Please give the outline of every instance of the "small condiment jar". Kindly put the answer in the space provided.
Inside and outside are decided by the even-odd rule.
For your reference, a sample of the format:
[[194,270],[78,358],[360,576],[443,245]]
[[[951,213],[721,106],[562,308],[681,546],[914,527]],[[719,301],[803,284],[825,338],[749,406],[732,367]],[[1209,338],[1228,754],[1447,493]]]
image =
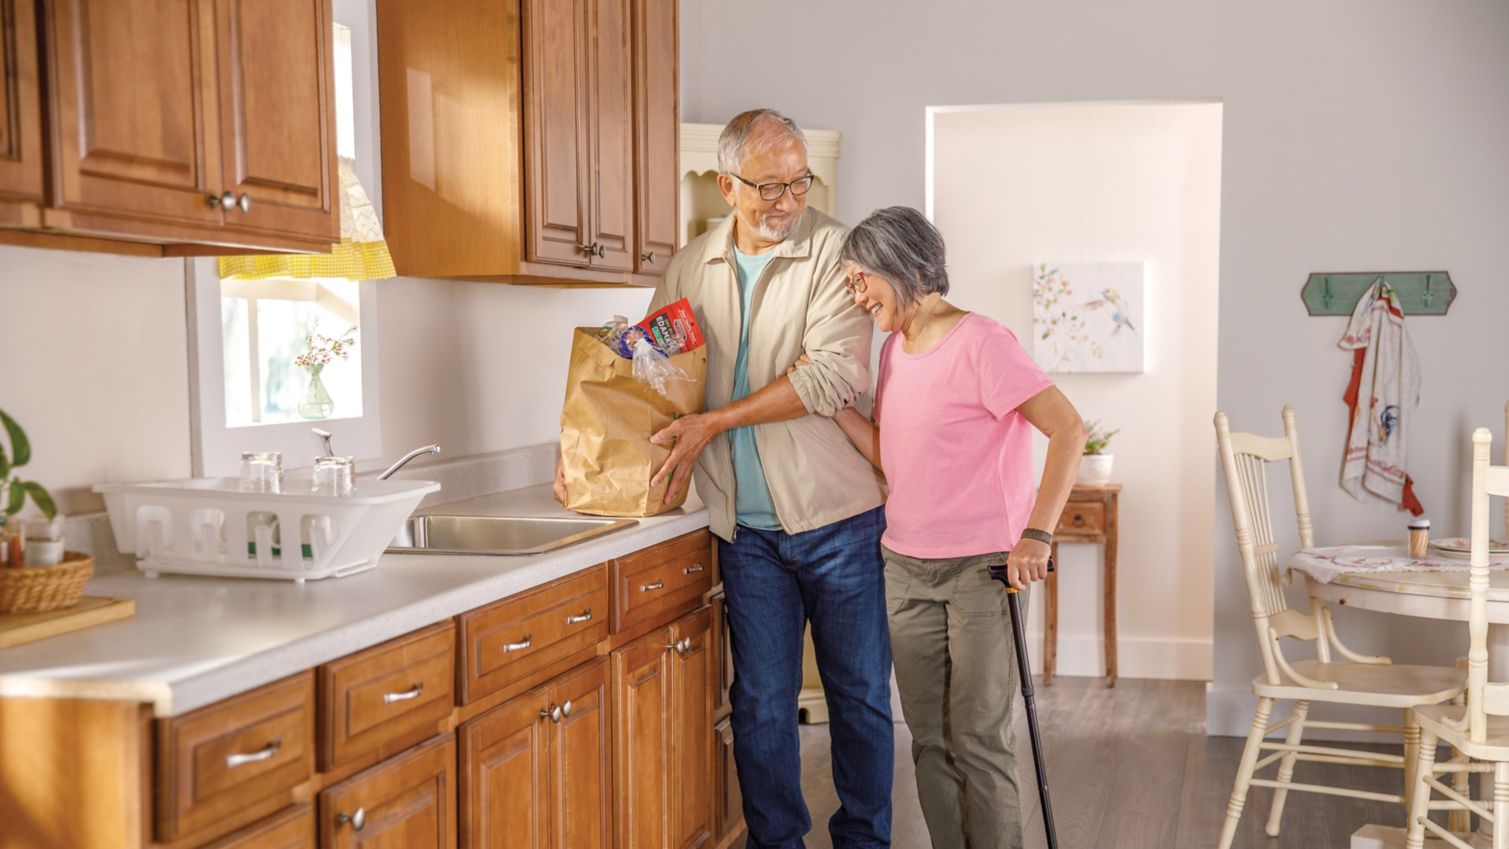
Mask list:
[[1428,552],[1430,521],[1424,518],[1412,519],[1408,524],[1409,553],[1412,558],[1425,558]]

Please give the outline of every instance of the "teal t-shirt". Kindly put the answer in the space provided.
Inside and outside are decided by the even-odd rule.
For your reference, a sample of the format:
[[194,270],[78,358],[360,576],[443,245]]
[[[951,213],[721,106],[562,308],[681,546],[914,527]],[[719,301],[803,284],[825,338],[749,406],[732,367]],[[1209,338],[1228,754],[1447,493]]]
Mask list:
[[[740,525],[765,530],[780,530],[781,526],[771,498],[757,449],[753,427],[732,429],[728,434],[736,482],[735,505],[736,521]],[[752,296],[763,270],[773,255],[773,251],[758,255],[748,255],[735,248],[736,272],[742,300],[742,327],[735,367],[732,400],[736,401],[750,395],[747,356]]]

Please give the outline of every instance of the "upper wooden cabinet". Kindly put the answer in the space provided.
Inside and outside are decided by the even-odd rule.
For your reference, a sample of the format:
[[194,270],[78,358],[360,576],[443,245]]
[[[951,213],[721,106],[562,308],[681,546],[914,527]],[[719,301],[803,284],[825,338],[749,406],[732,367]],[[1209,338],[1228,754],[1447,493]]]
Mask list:
[[677,203],[675,3],[667,0],[454,0],[443,15],[405,0],[377,0],[385,217],[389,245],[400,274],[523,282],[653,285],[674,250]]
[[[39,25],[49,123],[36,140],[47,147],[47,166],[24,154],[31,135],[19,138],[21,176],[46,188],[37,194],[41,219],[0,222],[56,234],[121,239],[156,245],[195,245],[323,251],[339,238],[330,0],[53,0],[41,4],[42,21],[31,20],[32,3],[2,0],[6,30],[0,44],[8,74],[20,79],[0,96],[0,152],[19,147],[10,132],[39,133],[35,115],[28,117],[27,97],[35,98],[36,84],[26,85]],[[0,157],[0,198],[12,190],[14,156]]]
[[677,0],[634,0],[635,62],[635,114],[637,210],[634,254],[638,272],[660,275],[676,250],[679,213],[679,116],[678,33]]
[[33,0],[0,0],[0,226],[36,226],[40,221],[40,205],[44,198],[43,139],[36,34],[35,6]]

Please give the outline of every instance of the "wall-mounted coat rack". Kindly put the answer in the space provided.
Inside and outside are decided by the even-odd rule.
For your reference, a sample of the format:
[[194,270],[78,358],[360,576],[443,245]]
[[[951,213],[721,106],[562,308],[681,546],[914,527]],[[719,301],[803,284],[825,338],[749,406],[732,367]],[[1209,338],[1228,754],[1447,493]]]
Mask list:
[[1422,272],[1315,273],[1310,274],[1300,293],[1310,316],[1350,316],[1361,298],[1377,279],[1382,278],[1398,297],[1406,315],[1445,315],[1458,292],[1447,271]]

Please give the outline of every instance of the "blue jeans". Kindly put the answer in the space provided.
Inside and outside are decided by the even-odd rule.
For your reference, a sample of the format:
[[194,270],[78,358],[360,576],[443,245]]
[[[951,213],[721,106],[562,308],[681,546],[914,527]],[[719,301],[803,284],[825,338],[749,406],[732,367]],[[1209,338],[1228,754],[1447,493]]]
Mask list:
[[841,806],[828,823],[834,847],[889,847],[894,752],[889,680],[892,662],[885,605],[884,565],[878,543],[884,528],[883,507],[845,520],[797,534],[738,527],[734,542],[719,542],[719,563],[726,596],[735,676],[731,692],[735,758],[749,833],[748,849],[792,849],[800,846],[812,823],[802,795],[797,702],[802,680],[803,632],[810,619],[815,652],[829,710],[833,780]]

